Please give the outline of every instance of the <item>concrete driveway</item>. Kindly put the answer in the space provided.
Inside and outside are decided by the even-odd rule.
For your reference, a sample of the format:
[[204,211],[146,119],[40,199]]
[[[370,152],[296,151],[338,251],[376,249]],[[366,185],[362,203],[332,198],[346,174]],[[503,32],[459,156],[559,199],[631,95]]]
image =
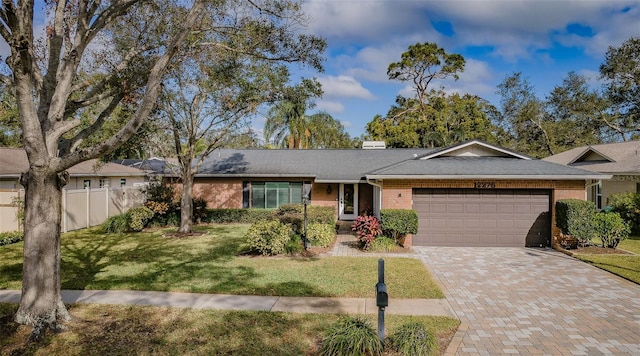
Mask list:
[[414,247],[416,252],[442,287],[449,302],[462,323],[447,351],[447,355],[500,355],[509,354],[532,355],[608,355],[627,354],[640,355],[640,286],[581,262],[551,249],[511,248],[478,248]]

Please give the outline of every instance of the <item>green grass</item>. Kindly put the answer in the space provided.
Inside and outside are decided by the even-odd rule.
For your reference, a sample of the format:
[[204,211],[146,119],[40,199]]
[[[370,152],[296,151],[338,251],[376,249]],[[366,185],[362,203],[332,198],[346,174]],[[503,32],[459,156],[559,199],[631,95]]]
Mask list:
[[640,237],[632,237],[623,241],[619,244],[618,248],[638,254],[638,255],[603,254],[577,254],[574,256],[581,260],[589,263],[599,268],[606,270],[636,283],[640,285]]
[[[323,257],[322,258],[238,256],[245,248],[244,237],[249,225],[213,225],[196,227],[206,235],[184,238],[166,238],[162,236],[167,230],[127,234],[104,234],[97,228],[72,232],[62,235],[62,289],[146,290],[259,295],[304,296],[371,297],[377,278],[377,258]],[[385,278],[391,298],[445,298],[419,260],[407,258],[385,258]],[[0,247],[0,289],[21,289],[22,243]]]
[[[57,334],[48,333],[44,343],[25,346],[30,329],[13,323],[11,319],[17,308],[16,304],[0,304],[0,355],[146,355],[150,354],[165,355],[261,355],[315,355],[319,342],[327,330],[341,316],[329,314],[302,314],[267,312],[197,310],[188,309],[103,305],[73,305],[69,308],[74,320],[66,324],[67,331]],[[444,351],[460,323],[456,320],[444,317],[414,317],[387,315],[386,320],[387,336],[402,324],[412,321],[424,323],[430,332],[437,336],[440,350]],[[375,315],[366,316],[376,326]]]
[[631,252],[638,254],[640,254],[640,236],[634,236],[636,237],[631,237],[622,241],[619,245],[618,248]]

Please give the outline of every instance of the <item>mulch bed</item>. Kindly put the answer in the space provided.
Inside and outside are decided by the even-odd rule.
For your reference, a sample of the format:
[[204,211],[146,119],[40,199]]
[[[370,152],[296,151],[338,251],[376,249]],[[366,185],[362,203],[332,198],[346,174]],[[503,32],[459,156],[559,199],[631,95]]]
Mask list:
[[617,249],[598,247],[600,246],[589,246],[585,247],[580,247],[571,251],[574,253],[585,254],[616,254],[626,255],[631,254],[625,251]]

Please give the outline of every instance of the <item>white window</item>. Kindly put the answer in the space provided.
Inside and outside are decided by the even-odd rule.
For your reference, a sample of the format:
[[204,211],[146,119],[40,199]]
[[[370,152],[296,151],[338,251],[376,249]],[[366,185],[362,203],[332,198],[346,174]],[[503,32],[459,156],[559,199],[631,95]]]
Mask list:
[[104,188],[109,186],[109,179],[106,179],[104,178],[99,180],[99,188]]
[[90,189],[91,185],[91,180],[84,180],[83,183],[83,188],[86,189]]
[[126,179],[122,178],[121,180],[120,178],[120,187],[125,187],[126,185]]
[[603,209],[602,208],[602,195],[601,186],[600,184],[596,184],[595,187],[595,200],[596,208],[599,210]]

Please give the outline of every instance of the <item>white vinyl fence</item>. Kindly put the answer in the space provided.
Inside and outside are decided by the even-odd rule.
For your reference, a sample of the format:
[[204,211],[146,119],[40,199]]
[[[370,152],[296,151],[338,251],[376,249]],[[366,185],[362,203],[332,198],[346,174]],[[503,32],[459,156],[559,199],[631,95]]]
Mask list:
[[[144,195],[139,187],[112,188],[106,187],[97,189],[63,190],[62,207],[63,211],[62,226],[62,231],[65,232],[100,225],[109,217],[121,214],[134,207],[144,204]],[[21,230],[17,217],[18,208],[14,203],[14,198],[19,197],[24,198],[24,190],[0,190],[0,232]]]

